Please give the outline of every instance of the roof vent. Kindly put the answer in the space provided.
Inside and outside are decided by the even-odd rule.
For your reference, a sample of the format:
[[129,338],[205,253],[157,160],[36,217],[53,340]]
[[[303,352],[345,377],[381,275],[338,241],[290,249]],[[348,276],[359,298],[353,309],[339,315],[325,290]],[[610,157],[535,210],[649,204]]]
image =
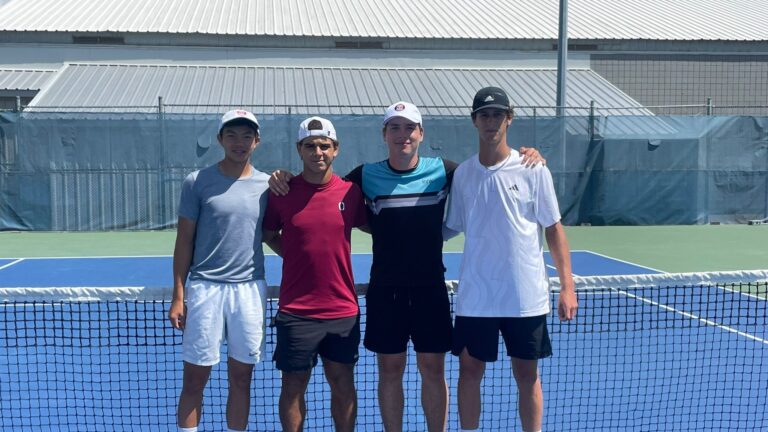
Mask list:
[[335,48],[348,49],[383,49],[384,45],[382,41],[335,41]]
[[92,44],[115,45],[124,45],[125,43],[123,36],[100,36],[73,36],[73,44]]
[[[568,51],[598,51],[598,44],[568,44]],[[552,49],[554,51],[558,50],[559,44],[553,44]]]

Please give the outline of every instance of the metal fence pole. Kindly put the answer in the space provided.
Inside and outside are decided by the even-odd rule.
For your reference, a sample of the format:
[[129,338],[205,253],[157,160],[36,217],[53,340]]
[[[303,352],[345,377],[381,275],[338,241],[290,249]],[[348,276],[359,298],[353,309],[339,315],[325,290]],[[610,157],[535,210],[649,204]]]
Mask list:
[[166,129],[164,112],[165,110],[164,104],[162,96],[158,96],[158,116],[160,129],[159,158],[157,166],[158,189],[159,203],[159,221],[157,225],[160,227],[165,227],[166,223],[166,208],[167,206],[165,188],[166,190],[166,173],[167,169],[166,162]]
[[567,84],[568,64],[567,60],[568,46],[568,0],[560,0],[559,7],[559,27],[557,75],[556,109],[558,117],[564,117],[567,103]]
[[537,134],[537,110],[535,106],[534,105],[532,114],[533,120],[533,145],[538,147]]
[[567,136],[565,124],[567,116],[566,110],[567,102],[567,82],[568,64],[567,60],[568,44],[568,0],[560,0],[559,5],[558,56],[556,108],[556,112],[559,125],[559,138],[561,147],[562,169],[559,184],[559,190],[561,199],[565,196],[566,178],[566,136]]

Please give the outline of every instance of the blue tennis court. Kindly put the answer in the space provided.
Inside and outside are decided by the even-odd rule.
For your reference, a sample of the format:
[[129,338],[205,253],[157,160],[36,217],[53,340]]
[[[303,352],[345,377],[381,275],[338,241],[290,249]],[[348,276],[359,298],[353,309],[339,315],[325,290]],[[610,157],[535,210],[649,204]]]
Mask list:
[[[37,287],[41,288],[60,287],[142,287],[155,288],[170,287],[171,281],[172,256],[151,256],[147,257],[100,257],[0,259],[0,287]],[[624,274],[651,274],[660,272],[656,270],[586,251],[573,251],[572,256],[573,274],[580,276],[590,276]],[[372,259],[372,254],[353,254],[353,270],[356,282],[367,283]],[[279,285],[282,272],[282,261],[280,257],[268,254],[265,258],[266,277],[269,285]],[[462,253],[444,253],[444,264],[446,268],[446,280],[458,280]],[[546,252],[545,257],[550,276],[557,276],[550,256]]]
[[[579,288],[580,311],[576,322],[566,323],[550,318],[554,357],[540,362],[545,399],[545,429],[550,430],[766,430],[765,397],[768,392],[768,341],[766,283],[704,283],[696,282],[658,286],[653,283]],[[33,430],[52,431],[173,430],[176,402],[181,381],[181,363],[178,356],[181,334],[169,328],[166,319],[167,301],[140,301],[20,302],[3,304],[0,328],[0,431]],[[131,287],[170,290],[171,257],[141,257],[0,259],[0,288],[26,287],[29,293],[48,288]],[[498,362],[489,364],[484,383],[482,430],[520,430],[516,410],[516,389],[502,345]],[[250,430],[278,430],[277,405],[280,378],[269,360],[256,365]],[[362,348],[356,374],[359,399],[358,430],[379,430],[375,357]],[[585,251],[572,252],[573,272],[579,276],[631,275],[662,276],[656,270]],[[215,368],[206,395],[202,430],[221,430],[226,396],[226,369],[223,363]],[[331,430],[328,388],[317,373],[308,389],[306,430]],[[405,430],[425,430],[419,402],[419,380],[414,357],[410,354],[405,386],[406,397]],[[457,429],[456,387],[459,363],[450,354],[445,365],[450,391],[449,430]],[[365,284],[372,256],[355,253],[353,263],[357,281]],[[445,253],[446,279],[457,279],[461,253]],[[267,256],[267,272],[270,285],[279,284],[280,258]],[[274,341],[269,331],[265,359],[271,358]],[[365,300],[361,297],[362,323],[365,327]],[[272,300],[267,314],[274,314],[275,304]],[[558,294],[553,292],[553,308]]]

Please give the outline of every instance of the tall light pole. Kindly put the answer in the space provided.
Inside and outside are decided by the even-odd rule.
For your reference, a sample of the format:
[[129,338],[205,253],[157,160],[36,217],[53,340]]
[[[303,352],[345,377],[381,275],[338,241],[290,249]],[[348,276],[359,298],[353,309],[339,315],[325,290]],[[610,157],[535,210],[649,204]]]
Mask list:
[[559,198],[565,201],[567,168],[566,159],[566,120],[565,116],[566,96],[568,35],[567,28],[567,0],[560,0],[559,9],[559,31],[558,54],[557,88],[556,97],[556,111],[558,124],[559,128],[560,160],[562,168],[559,177],[558,186]]
[[556,101],[557,111],[557,117],[565,116],[566,94],[568,38],[567,24],[568,6],[567,0],[560,0],[559,9],[559,31],[558,54],[557,89]]

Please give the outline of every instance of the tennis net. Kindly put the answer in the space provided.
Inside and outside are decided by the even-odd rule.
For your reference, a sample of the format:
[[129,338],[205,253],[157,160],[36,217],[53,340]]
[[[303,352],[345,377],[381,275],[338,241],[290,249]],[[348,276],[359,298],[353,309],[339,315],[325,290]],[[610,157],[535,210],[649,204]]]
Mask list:
[[[576,278],[580,310],[576,321],[563,324],[553,316],[548,320],[555,355],[540,362],[545,402],[544,430],[767,430],[766,399],[768,392],[768,270],[743,272]],[[181,382],[180,333],[170,328],[166,318],[170,290],[120,289],[10,289],[0,291],[0,431],[67,431],[174,430],[176,404]],[[489,364],[483,384],[482,430],[519,430],[515,385],[504,349],[500,343],[500,361]],[[273,431],[280,429],[277,407],[280,379],[270,360],[256,365],[252,388],[250,430]],[[361,347],[361,356],[355,372],[359,398],[358,431],[381,430],[376,395],[377,378],[375,356]],[[215,367],[205,395],[201,430],[223,430],[226,393],[226,361]],[[308,391],[306,430],[332,430],[328,389],[317,367]],[[406,374],[405,431],[427,430],[419,402],[419,376],[411,353]],[[459,369],[456,357],[446,356],[447,380],[451,391],[448,429],[457,430],[458,420],[455,392]],[[272,329],[268,329],[265,360],[271,359],[275,337]],[[275,313],[276,301],[268,302],[268,317]],[[365,300],[361,297],[362,324],[365,329]],[[557,285],[553,279],[553,307],[557,299]]]

